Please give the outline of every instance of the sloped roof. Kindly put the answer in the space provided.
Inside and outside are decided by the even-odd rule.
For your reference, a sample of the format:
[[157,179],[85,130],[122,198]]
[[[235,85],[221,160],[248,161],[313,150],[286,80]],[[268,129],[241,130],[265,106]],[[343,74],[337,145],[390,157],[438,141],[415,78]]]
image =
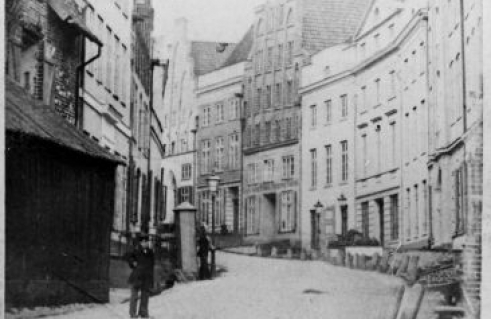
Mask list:
[[7,132],[17,132],[32,136],[84,154],[88,156],[124,164],[122,160],[111,154],[94,141],[90,139],[79,130],[65,120],[59,115],[49,106],[43,105],[41,102],[34,99],[22,88],[10,79],[6,79],[5,86],[6,97],[5,118],[5,128]]
[[241,40],[236,46],[222,66],[225,67],[246,61],[252,48],[253,42],[253,26],[251,26]]
[[331,46],[342,43],[350,39],[357,31],[370,6],[371,0],[303,0],[304,10],[302,28],[303,48],[312,54]]
[[[234,49],[237,44],[231,43],[208,42],[198,41],[192,41],[191,44],[191,56],[194,62],[194,71],[195,75],[199,76],[210,72],[215,70],[221,66],[229,56]],[[223,51],[219,52],[222,47]]]

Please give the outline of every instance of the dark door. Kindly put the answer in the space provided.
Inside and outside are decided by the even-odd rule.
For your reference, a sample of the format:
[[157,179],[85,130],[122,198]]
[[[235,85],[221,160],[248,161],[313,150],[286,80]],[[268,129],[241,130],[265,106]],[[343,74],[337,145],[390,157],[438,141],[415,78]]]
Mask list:
[[320,217],[315,210],[311,210],[311,245],[312,249],[319,249],[320,229]]
[[233,231],[236,233],[240,232],[239,231],[239,199],[237,198],[235,198],[232,200],[233,204]]
[[384,244],[384,224],[385,226],[384,217],[384,203],[383,199],[377,199],[376,201],[377,203],[379,216],[379,220],[380,238],[380,243],[382,247]]

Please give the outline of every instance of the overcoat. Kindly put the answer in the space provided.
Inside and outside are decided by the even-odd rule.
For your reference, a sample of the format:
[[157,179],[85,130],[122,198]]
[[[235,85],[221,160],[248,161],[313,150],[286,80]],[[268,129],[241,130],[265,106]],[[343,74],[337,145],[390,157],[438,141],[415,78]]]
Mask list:
[[133,286],[139,288],[150,289],[153,285],[154,258],[154,252],[149,248],[145,248],[139,247],[129,255],[128,260],[129,265],[133,269],[128,280],[128,283]]

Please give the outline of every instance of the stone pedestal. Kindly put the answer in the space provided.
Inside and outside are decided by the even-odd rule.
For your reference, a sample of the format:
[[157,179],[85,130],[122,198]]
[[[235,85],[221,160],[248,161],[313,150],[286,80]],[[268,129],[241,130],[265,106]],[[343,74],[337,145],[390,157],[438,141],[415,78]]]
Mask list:
[[196,208],[186,201],[174,209],[176,221],[179,249],[178,254],[180,267],[183,272],[189,274],[197,274],[197,258],[196,235]]

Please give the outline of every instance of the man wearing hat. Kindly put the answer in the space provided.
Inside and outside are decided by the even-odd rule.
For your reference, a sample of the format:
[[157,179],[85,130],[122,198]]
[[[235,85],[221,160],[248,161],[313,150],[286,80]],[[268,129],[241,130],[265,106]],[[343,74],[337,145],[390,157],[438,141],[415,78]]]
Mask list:
[[138,315],[143,318],[149,318],[148,305],[150,290],[153,285],[154,254],[150,246],[149,237],[146,233],[139,236],[139,244],[129,256],[128,261],[132,271],[128,281],[131,287],[130,310],[130,314],[131,318],[137,318],[137,304],[140,294],[140,303]]

